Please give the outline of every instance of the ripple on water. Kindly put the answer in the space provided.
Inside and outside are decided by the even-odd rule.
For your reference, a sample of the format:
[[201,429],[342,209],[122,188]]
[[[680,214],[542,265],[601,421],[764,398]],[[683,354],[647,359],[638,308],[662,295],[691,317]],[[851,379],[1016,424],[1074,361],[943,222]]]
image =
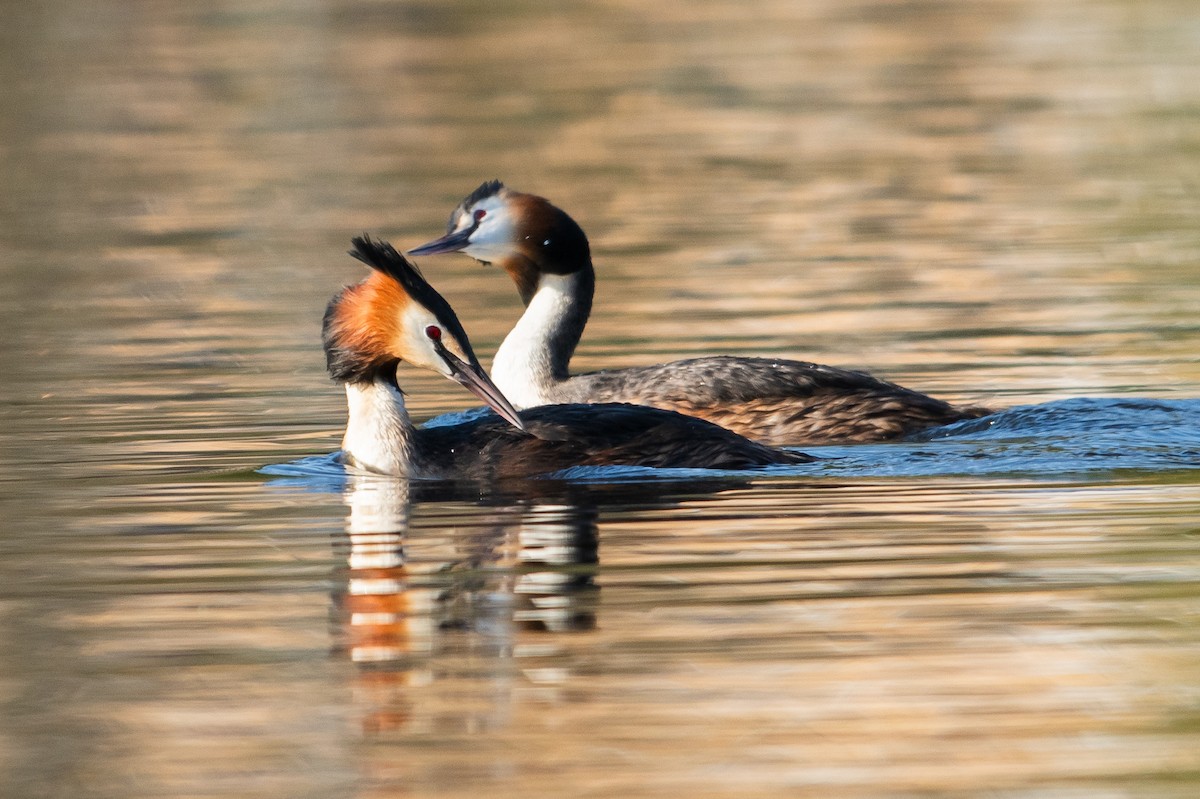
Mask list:
[[[730,477],[859,477],[1022,476],[1037,479],[1122,472],[1157,473],[1200,468],[1200,400],[1103,399],[1079,398],[1005,409],[982,419],[969,420],[926,431],[896,443],[803,448],[824,460],[815,463],[727,473]],[[560,470],[553,478],[589,482],[683,481],[713,478],[714,470],[658,469],[645,467],[591,466]],[[332,456],[315,456],[294,462],[264,467],[261,472],[275,476],[317,480],[334,479],[345,472]],[[485,407],[436,417],[425,426],[444,426],[469,422],[490,413]]]

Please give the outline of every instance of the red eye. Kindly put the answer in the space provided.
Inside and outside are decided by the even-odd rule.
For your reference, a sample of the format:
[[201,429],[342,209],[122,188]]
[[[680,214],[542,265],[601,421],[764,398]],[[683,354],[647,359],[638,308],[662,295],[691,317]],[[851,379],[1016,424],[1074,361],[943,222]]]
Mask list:
[[440,341],[442,332],[440,328],[434,325],[426,326],[425,333],[429,339],[436,342]]
[[487,212],[483,209],[479,209],[474,212],[473,217],[476,222],[480,221],[486,216]]

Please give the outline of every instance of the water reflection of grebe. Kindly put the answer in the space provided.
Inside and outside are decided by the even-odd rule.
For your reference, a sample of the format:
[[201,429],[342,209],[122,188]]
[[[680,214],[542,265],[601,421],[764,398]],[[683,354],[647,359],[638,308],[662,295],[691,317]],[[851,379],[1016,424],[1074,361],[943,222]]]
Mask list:
[[718,356],[697,358],[655,365],[571,375],[568,366],[591,311],[595,279],[588,241],[581,228],[571,217],[541,197],[514,191],[493,180],[480,186],[453,211],[446,236],[409,251],[412,256],[460,251],[482,262],[498,264],[508,272],[528,308],[498,349],[491,374],[505,395],[519,408],[574,402],[626,402],[673,410],[708,420],[753,439],[775,446],[892,439],[927,428],[988,414],[987,409],[959,407],[856,371],[792,360]]
[[[362,283],[344,289],[329,305],[324,322],[324,341],[330,375],[345,384],[350,414],[343,442],[344,457],[351,465],[381,473],[416,477],[485,479],[529,476],[577,466],[608,465],[733,469],[812,461],[810,456],[766,447],[710,423],[672,412],[630,405],[572,405],[537,408],[517,414],[479,365],[464,331],[449,305],[391,245],[356,237],[352,254],[373,268],[372,274]],[[468,387],[499,414],[452,426],[416,429],[407,414],[395,371],[400,361],[433,370]]]
[[[404,726],[411,718],[412,689],[434,679],[431,662],[469,637],[472,651],[496,657],[513,657],[518,634],[556,633],[592,629],[596,622],[598,542],[595,507],[575,503],[575,490],[545,492],[552,483],[534,487],[520,496],[495,498],[484,511],[488,523],[447,543],[423,539],[415,544],[407,539],[412,492],[436,492],[442,489],[405,481],[360,476],[352,478],[344,498],[350,509],[344,541],[339,544],[348,566],[335,582],[333,600],[336,648],[359,668],[354,688],[363,711],[363,727],[370,733]],[[411,563],[406,548],[418,550]],[[526,660],[533,668],[537,658]]]

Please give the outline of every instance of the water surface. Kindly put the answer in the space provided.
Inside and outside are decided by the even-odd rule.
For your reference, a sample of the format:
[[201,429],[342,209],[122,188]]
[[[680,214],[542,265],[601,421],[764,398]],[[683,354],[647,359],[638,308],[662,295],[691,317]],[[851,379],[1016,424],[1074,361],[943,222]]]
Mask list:
[[[116,9],[55,0],[5,9],[0,60],[0,310],[7,346],[0,349],[0,795],[25,797],[792,796],[1192,797],[1200,787],[1200,560],[1200,390],[1197,12],[1185,2],[745,3],[439,3],[127,3]],[[490,177],[554,199],[588,230],[599,274],[597,308],[576,362],[582,370],[722,352],[794,357],[859,368],[949,399],[1005,409],[996,416],[893,444],[816,448],[818,465],[743,475],[588,473],[505,486],[415,484],[346,475],[333,467],[345,400],[324,375],[318,328],[326,300],[363,271],[343,251],[363,230],[408,247],[437,236],[455,202]],[[424,271],[455,305],[485,362],[520,311],[506,278],[463,257],[425,258]],[[407,371],[400,376],[417,419],[470,407],[472,398],[438,377]]]

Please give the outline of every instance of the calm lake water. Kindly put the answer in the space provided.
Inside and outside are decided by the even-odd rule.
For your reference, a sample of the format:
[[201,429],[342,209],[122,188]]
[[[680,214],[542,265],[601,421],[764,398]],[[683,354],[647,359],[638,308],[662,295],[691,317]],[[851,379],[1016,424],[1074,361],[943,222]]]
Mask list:
[[[894,2],[419,3],[352,0],[101,4],[47,0],[0,11],[0,307],[7,346],[0,349],[0,795],[7,797],[572,797],[1195,797],[1200,786],[1200,8],[1181,0]],[[582,370],[718,352],[788,356],[859,368],[952,400],[1012,409],[902,443],[817,449],[818,465],[739,476],[593,471],[510,486],[434,485],[346,476],[330,464],[344,421],[344,395],[325,378],[318,329],[326,300],[363,270],[343,252],[363,230],[411,247],[440,234],[451,208],[483,179],[550,196],[588,230],[599,271],[597,310],[575,365]],[[424,259],[422,265],[457,309],[485,363],[521,309],[507,278],[460,256]],[[417,419],[470,408],[473,398],[435,375],[401,373]]]

